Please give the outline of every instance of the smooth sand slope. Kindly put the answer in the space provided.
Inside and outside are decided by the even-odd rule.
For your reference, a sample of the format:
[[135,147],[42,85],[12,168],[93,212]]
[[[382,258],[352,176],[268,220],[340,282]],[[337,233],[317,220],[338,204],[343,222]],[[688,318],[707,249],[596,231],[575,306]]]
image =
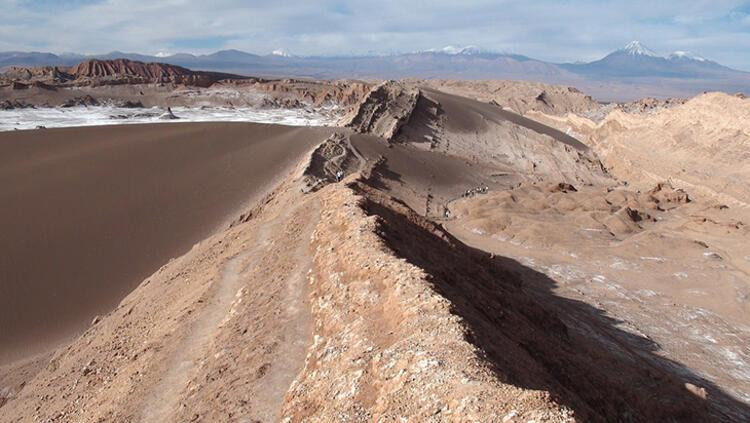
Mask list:
[[0,362],[20,353],[36,350],[87,325],[95,315],[108,311],[147,276],[206,236],[234,210],[267,188],[286,167],[300,160],[300,156],[326,136],[327,130],[255,124],[170,124],[27,131],[0,134],[0,221],[3,227],[0,242]]

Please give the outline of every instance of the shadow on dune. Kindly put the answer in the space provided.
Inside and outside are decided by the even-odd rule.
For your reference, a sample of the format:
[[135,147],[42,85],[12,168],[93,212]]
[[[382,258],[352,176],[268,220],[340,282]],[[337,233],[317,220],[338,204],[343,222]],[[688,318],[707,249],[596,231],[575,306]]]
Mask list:
[[377,169],[377,172],[372,173],[368,182],[372,186],[377,189],[386,191],[390,189],[390,183],[394,182],[399,183],[403,182],[402,175],[385,166],[381,166],[380,164],[384,163],[385,159],[381,156],[377,163],[372,167]]
[[[750,406],[734,399],[713,384],[678,363],[657,355],[659,346],[647,338],[623,331],[617,327],[620,322],[607,316],[605,312],[586,303],[557,296],[552,290],[557,283],[545,275],[507,258],[493,256],[483,251],[466,246],[438,225],[425,219],[404,204],[361,182],[350,185],[364,197],[363,206],[367,213],[380,217],[379,235],[396,254],[427,272],[435,290],[451,302],[454,313],[463,318],[468,328],[468,340],[478,346],[501,381],[523,388],[548,391],[558,401],[574,410],[580,421],[622,421],[626,422],[683,421],[746,421],[750,416]],[[708,391],[707,401],[685,387],[687,381]]]

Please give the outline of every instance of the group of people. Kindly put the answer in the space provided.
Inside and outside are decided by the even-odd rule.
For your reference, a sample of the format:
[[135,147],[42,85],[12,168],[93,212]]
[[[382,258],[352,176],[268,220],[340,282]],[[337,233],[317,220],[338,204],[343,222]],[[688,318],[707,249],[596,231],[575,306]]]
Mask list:
[[489,188],[488,186],[482,186],[473,188],[466,190],[462,197],[469,197],[478,194],[484,194],[488,192]]

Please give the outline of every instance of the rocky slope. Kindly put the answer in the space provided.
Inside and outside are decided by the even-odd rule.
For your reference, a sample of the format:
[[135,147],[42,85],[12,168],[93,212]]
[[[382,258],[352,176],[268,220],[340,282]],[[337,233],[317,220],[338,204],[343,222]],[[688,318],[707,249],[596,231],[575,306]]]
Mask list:
[[492,102],[522,115],[531,110],[554,115],[562,115],[570,112],[579,114],[599,107],[599,103],[589,96],[575,88],[534,82],[520,81],[487,80],[483,81],[448,80],[418,80],[420,85],[444,92],[474,99],[484,102]]
[[414,114],[417,104],[421,97],[420,91],[412,85],[392,82],[384,82],[372,88],[353,110],[349,116],[345,116],[342,120],[342,125],[363,133],[369,133],[387,139],[393,138]]
[[[323,106],[338,105],[347,109],[359,103],[371,89],[372,84],[364,81],[348,80],[322,81],[285,79],[281,80],[249,80],[249,85],[259,92],[267,93],[274,96],[273,101],[284,103],[286,98],[305,104],[318,107]],[[248,85],[248,81],[236,81],[239,86]]]
[[[462,198],[448,207],[455,220],[447,224],[451,232],[470,245],[516,259],[558,281],[558,295],[595,306],[622,322],[629,332],[647,337],[661,354],[687,366],[680,371],[692,385],[705,388],[718,421],[738,421],[747,418],[750,358],[746,346],[750,341],[748,310],[750,259],[747,253],[749,210],[747,185],[748,129],[746,123],[750,108],[745,98],[711,92],[686,101],[646,101],[615,107],[602,119],[594,120],[573,114],[555,116],[531,111],[526,115],[583,140],[601,159],[609,174],[626,185],[562,187],[553,180],[523,185],[506,191]],[[568,314],[571,325],[590,325],[591,317]]]
[[[747,241],[747,208],[735,200],[745,189],[740,176],[746,167],[741,165],[747,152],[742,98],[723,95],[713,106],[704,103],[712,96],[687,101],[645,101],[621,106],[600,125],[571,114],[561,118],[531,111],[526,114],[561,130],[556,132],[512,114],[500,115],[489,106],[421,88],[411,115],[391,139],[391,152],[380,151],[390,164],[378,182],[421,213],[446,220],[448,230],[470,245],[517,259],[557,281],[556,292],[564,297],[587,303],[622,320],[628,335],[600,327],[620,345],[612,350],[639,351],[650,343],[636,340],[641,336],[659,341],[656,349],[690,367],[679,370],[689,390],[712,398],[710,408],[714,419],[733,421],[747,415],[748,387],[747,369],[750,359],[743,346],[750,342],[747,326],[748,258],[742,247]],[[444,162],[433,168],[421,164],[436,160],[412,153],[414,148],[466,160],[472,166],[461,171]],[[584,326],[588,332],[597,312],[582,312],[553,301],[572,327]],[[588,122],[596,139],[557,123],[566,120]],[[692,183],[666,172],[674,165],[695,173]],[[675,368],[673,362],[647,359],[659,368]],[[455,202],[457,189],[444,189],[451,184],[468,187]],[[416,167],[430,174],[427,182],[413,173]],[[583,147],[565,134],[577,136],[592,148]],[[713,175],[700,185],[698,174]],[[387,114],[387,102],[380,110],[380,119]],[[398,155],[410,155],[410,159],[401,164]],[[560,147],[575,160],[570,160],[558,152]],[[536,166],[522,166],[529,157]],[[426,184],[429,189],[419,193],[419,184]],[[556,141],[545,145],[545,135]],[[679,334],[690,327],[690,337]],[[715,363],[722,363],[722,371],[715,370]],[[623,114],[628,120],[612,121]],[[706,183],[717,187],[706,191]]]
[[532,114],[534,118],[577,136],[597,151],[609,170],[623,180],[627,180],[641,188],[666,180],[693,193],[730,205],[743,205],[747,207],[750,202],[750,192],[744,182],[750,177],[749,169],[745,164],[748,159],[750,140],[750,127],[748,123],[750,115],[750,100],[721,93],[710,93],[698,96],[682,104],[678,103],[673,107],[662,107],[651,113],[629,113],[624,110],[613,110],[600,123],[572,114],[563,117],[556,117],[540,114]]

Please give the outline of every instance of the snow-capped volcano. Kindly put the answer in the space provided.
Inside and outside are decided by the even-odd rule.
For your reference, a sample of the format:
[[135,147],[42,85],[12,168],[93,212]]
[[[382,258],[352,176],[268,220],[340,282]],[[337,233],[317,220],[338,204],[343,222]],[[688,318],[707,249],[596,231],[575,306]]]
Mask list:
[[639,42],[640,41],[635,40],[626,45],[625,47],[619,50],[633,56],[640,56],[659,57],[659,55],[655,52]]
[[695,54],[685,51],[677,51],[666,57],[659,55],[638,41],[634,41],[598,60],[589,63],[579,64],[563,64],[565,68],[576,73],[604,77],[618,78],[631,77],[658,77],[681,78],[717,78],[717,75],[723,75],[732,70]]
[[617,51],[633,56],[644,56],[656,58],[665,58],[669,60],[694,60],[700,62],[704,62],[708,59],[688,51],[676,51],[665,57],[661,56],[638,41],[632,41],[623,48]]

